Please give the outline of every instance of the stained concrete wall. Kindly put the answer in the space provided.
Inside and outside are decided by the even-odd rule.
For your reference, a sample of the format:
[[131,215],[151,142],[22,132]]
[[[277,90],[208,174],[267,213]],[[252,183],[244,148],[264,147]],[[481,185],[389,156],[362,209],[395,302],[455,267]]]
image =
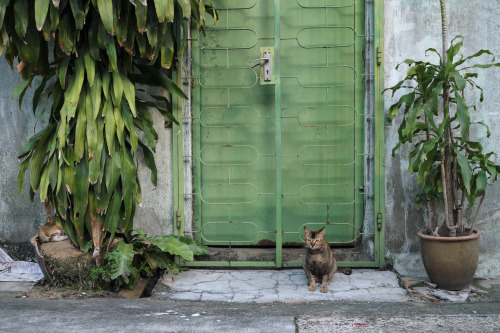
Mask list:
[[[33,91],[28,91],[23,109],[19,110],[16,102],[12,102],[10,97],[14,87],[22,81],[18,74],[11,72],[4,60],[0,58],[0,71],[3,75],[0,86],[0,243],[26,243],[45,221],[43,206],[35,198],[35,203],[30,203],[28,196],[28,176],[24,184],[25,194],[20,196],[17,191],[18,162],[16,156],[29,137],[45,124],[32,115],[30,102]],[[425,276],[420,254],[416,231],[425,225],[425,211],[421,208],[416,208],[413,201],[418,190],[415,178],[407,173],[408,162],[405,157],[409,151],[403,148],[394,160],[389,154],[397,141],[397,129],[400,119],[396,119],[386,127],[386,157],[385,162],[386,184],[386,241],[387,257],[393,260],[395,269],[403,275]],[[424,59],[424,51],[430,47],[441,49],[439,0],[385,0],[384,50],[385,86],[392,86],[404,76],[404,71],[396,72],[393,67],[407,58]],[[158,133],[160,137],[156,156],[158,169],[158,186],[154,188],[149,179],[150,171],[141,164],[140,170],[143,198],[142,207],[137,207],[135,227],[144,229],[150,234],[172,233],[173,229],[173,188],[171,143],[173,132],[169,129],[164,129],[162,120],[156,115]],[[459,33],[465,37],[464,54],[470,54],[482,48],[487,48],[500,56],[500,42],[499,25],[500,9],[496,1],[482,1],[448,0],[449,33],[450,39]],[[500,195],[500,183],[491,187],[477,226],[485,231],[481,241],[481,259],[477,275],[484,277],[500,277],[500,203],[497,199]],[[500,95],[495,92],[500,81],[500,69],[482,72],[478,82],[485,90],[486,99],[472,116],[474,121],[483,121],[489,124],[493,137],[485,142],[485,149],[496,149],[500,154]],[[389,94],[385,94],[386,111],[395,100]],[[467,91],[467,100],[478,97]],[[477,137],[485,137],[483,132],[473,133]]]
[[[416,231],[425,225],[426,211],[415,206],[414,199],[418,191],[415,177],[408,173],[408,148],[402,148],[395,158],[391,158],[391,149],[397,142],[397,129],[401,120],[401,116],[385,127],[386,156],[385,161],[386,189],[386,238],[387,256],[393,260],[395,269],[403,275],[425,276]],[[385,87],[392,86],[404,77],[406,66],[398,72],[394,69],[397,64],[408,58],[419,60],[427,60],[423,52],[430,47],[441,50],[441,30],[439,0],[385,0],[385,43],[384,47]],[[463,54],[470,55],[483,48],[487,49],[500,56],[500,36],[499,31],[500,3],[496,1],[481,1],[447,0],[447,5],[449,28],[449,40],[458,35],[464,35]],[[477,277],[500,277],[500,200],[500,182],[488,188],[488,194],[476,227],[484,231],[480,244],[480,262]],[[500,68],[489,70],[479,70],[478,84],[484,88],[485,101],[478,105],[477,112],[472,112],[471,117],[472,121],[483,121],[489,125],[492,135],[483,145],[486,151],[493,150],[500,154],[500,95],[497,88],[500,83]],[[386,112],[400,95],[393,97],[388,93],[384,95]],[[472,132],[475,139],[484,139],[486,133],[480,128]],[[478,99],[478,95],[467,90],[466,98],[469,103]],[[470,221],[472,213],[468,211],[466,216]],[[436,60],[434,55],[428,59]],[[495,162],[500,163],[498,156]],[[485,62],[488,57],[482,58]]]
[[0,61],[0,72],[2,76],[0,83],[0,203],[0,243],[9,243],[13,244],[27,242],[46,221],[44,208],[37,196],[32,204],[29,200],[29,171],[23,186],[24,194],[19,194],[17,183],[18,169],[19,163],[16,157],[30,137],[46,125],[45,118],[38,119],[34,116],[31,107],[31,102],[33,95],[33,88],[26,93],[22,109],[19,109],[17,100],[11,102],[11,96],[14,89],[22,80],[17,71],[12,72],[6,61],[1,56]]
[[[33,115],[31,102],[33,97],[34,89],[28,89],[21,109],[19,109],[17,99],[11,100],[12,93],[17,85],[23,81],[17,71],[12,72],[4,58],[0,56],[0,72],[2,76],[0,83],[0,232],[0,244],[5,246],[10,254],[17,259],[23,259],[30,256],[32,252],[31,246],[24,246],[46,221],[45,209],[36,195],[33,204],[29,199],[29,171],[23,184],[24,194],[19,194],[17,187],[18,163],[17,156],[30,137],[46,125],[46,115],[41,117]],[[156,122],[155,128],[159,135],[155,157],[158,170],[158,185],[154,187],[150,179],[150,171],[143,162],[139,161],[139,175],[142,190],[143,204],[137,207],[134,227],[144,229],[149,235],[168,234],[173,233],[173,207],[172,146],[172,130],[164,126],[163,116],[152,112]]]

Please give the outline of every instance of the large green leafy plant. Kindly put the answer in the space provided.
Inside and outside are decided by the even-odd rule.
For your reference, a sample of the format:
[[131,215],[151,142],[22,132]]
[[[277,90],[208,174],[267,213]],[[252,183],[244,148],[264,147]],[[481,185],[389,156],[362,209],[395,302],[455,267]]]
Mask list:
[[[36,85],[33,101],[33,112],[43,112],[48,108],[50,113],[47,126],[31,138],[19,155],[22,160],[18,181],[20,192],[28,167],[30,175],[30,196],[32,200],[37,190],[53,220],[63,226],[73,243],[83,248],[92,240],[96,260],[99,260],[99,250],[104,243],[112,240],[116,232],[128,233],[132,230],[135,207],[142,201],[135,157],[142,153],[146,164],[151,170],[151,181],[156,184],[156,170],[153,154],[158,136],[154,129],[150,109],[156,109],[169,121],[175,122],[168,99],[152,92],[151,87],[160,87],[182,98],[187,98],[174,82],[161,72],[161,68],[169,68],[182,54],[187,41],[188,18],[203,29],[205,10],[215,16],[215,11],[199,0],[0,0],[0,51],[13,69],[15,61],[24,81],[14,92],[21,104],[27,87]],[[50,102],[41,106],[44,94]],[[144,140],[139,139],[137,131],[142,131]],[[144,89],[138,89],[136,84],[141,84]]]
[[[435,53],[439,58],[439,63],[426,62],[409,59],[404,61],[409,67],[405,78],[394,86],[385,90],[392,90],[392,94],[401,90],[405,92],[396,103],[391,106],[389,111],[390,117],[396,117],[401,109],[404,116],[398,130],[399,142],[393,150],[393,154],[403,144],[411,144],[409,156],[409,172],[418,174],[417,179],[423,190],[419,199],[420,203],[426,202],[428,206],[428,233],[443,236],[453,236],[464,233],[463,212],[467,205],[473,207],[479,197],[480,202],[468,233],[472,233],[483,202],[488,182],[497,180],[500,167],[493,161],[494,153],[484,151],[481,142],[474,140],[471,134],[471,125],[482,125],[485,129],[487,138],[491,135],[488,126],[481,122],[471,122],[470,111],[476,110],[476,106],[465,101],[466,86],[480,91],[480,102],[484,101],[482,89],[475,81],[479,74],[473,70],[499,66],[492,53],[485,49],[467,57],[459,54],[463,44],[463,37],[457,36],[442,57],[435,49],[428,49],[426,53]],[[442,227],[434,229],[432,221],[437,219],[435,201],[440,201],[444,205],[445,218]],[[468,64],[470,60],[484,55],[492,57],[490,64]]]
[[106,254],[106,265],[93,267],[91,270],[91,276],[94,287],[106,287],[108,286],[117,290],[121,287],[125,285],[132,289],[136,280],[140,276],[150,277],[158,270],[166,270],[174,275],[178,273],[179,269],[172,256],[176,255],[183,260],[192,261],[195,255],[209,254],[206,246],[197,244],[195,240],[181,236],[163,235],[148,237],[143,230],[138,229],[127,235],[127,240],[121,240],[113,250]]

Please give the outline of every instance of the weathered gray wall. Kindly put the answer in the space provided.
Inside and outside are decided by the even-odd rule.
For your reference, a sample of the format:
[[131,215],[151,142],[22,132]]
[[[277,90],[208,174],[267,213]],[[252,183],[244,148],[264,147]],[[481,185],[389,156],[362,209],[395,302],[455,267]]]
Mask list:
[[[17,187],[18,163],[17,156],[30,137],[46,125],[45,117],[38,119],[33,115],[31,102],[33,95],[34,89],[28,89],[21,110],[19,110],[17,99],[11,100],[12,93],[17,85],[23,81],[17,71],[12,72],[4,58],[0,56],[0,72],[2,76],[0,83],[0,230],[0,244],[10,244],[27,243],[46,221],[45,211],[37,195],[33,204],[29,200],[29,170],[23,185],[24,194],[19,194]],[[150,171],[143,163],[139,163],[139,175],[141,182],[143,201],[142,207],[137,207],[134,227],[144,229],[149,235],[168,234],[173,233],[173,216],[172,209],[173,205],[172,148],[172,130],[165,128],[162,116],[157,114],[153,113],[156,123],[155,128],[159,135],[155,157],[158,170],[158,185],[155,189],[150,180]],[[20,247],[8,247],[8,250],[17,251]]]
[[151,172],[142,162],[139,166],[139,175],[142,193],[142,205],[137,207],[134,222],[134,227],[145,230],[149,236],[164,234],[169,234],[173,233],[173,223],[174,219],[173,204],[173,178],[172,155],[172,128],[165,129],[163,116],[156,112],[151,112],[155,122],[155,129],[159,136],[155,156],[156,164],[158,172],[157,183],[155,188],[151,181]]
[[[17,191],[18,163],[16,157],[23,145],[34,132],[36,118],[32,115],[30,102],[32,90],[27,93],[26,102],[21,111],[10,98],[13,88],[22,81],[18,74],[11,72],[4,59],[0,57],[0,71],[2,75],[0,88],[0,243],[13,243],[28,242],[31,237],[45,221],[43,206],[35,199],[34,205],[28,201],[28,179],[24,182],[25,194],[20,196]],[[417,189],[414,177],[408,175],[406,159],[398,155],[393,159],[390,153],[397,140],[398,118],[392,124],[386,126],[386,240],[387,256],[394,260],[395,269],[404,275],[425,276],[420,256],[416,231],[424,225],[425,210],[414,207],[413,202]],[[406,58],[424,59],[424,51],[430,47],[441,49],[439,0],[385,0],[384,55],[386,87],[393,85],[403,77],[404,71],[396,72],[393,68]],[[171,147],[172,131],[164,128],[161,119],[157,115],[157,130],[160,136],[157,150],[158,184],[156,190],[151,183],[149,170],[141,165],[140,174],[143,196],[143,206],[137,208],[135,227],[144,229],[150,234],[172,233],[173,227],[173,187]],[[469,54],[486,47],[500,56],[500,42],[499,25],[500,9],[497,1],[448,0],[449,34],[450,38],[459,33],[465,37],[464,53]],[[485,233],[481,240],[481,259],[477,275],[484,277],[500,277],[500,203],[497,199],[500,195],[500,183],[490,188],[478,225]],[[485,88],[485,101],[473,115],[473,120],[488,122],[493,137],[485,143],[485,149],[496,149],[500,154],[500,94],[495,92],[500,81],[500,68],[486,72],[480,76],[478,83]],[[395,101],[389,94],[385,94],[386,109]],[[467,93],[467,99],[471,101],[474,95]],[[402,149],[400,153],[406,156],[407,150]],[[39,129],[44,121],[39,120]],[[484,136],[482,132],[476,135]]]
[[0,203],[0,243],[20,243],[27,242],[45,222],[46,218],[43,206],[37,196],[32,204],[29,200],[29,171],[24,184],[24,194],[19,194],[17,183],[18,169],[19,163],[16,157],[30,137],[45,126],[45,119],[37,119],[33,115],[31,108],[31,102],[34,90],[27,91],[21,111],[18,106],[17,100],[11,102],[11,95],[17,85],[23,81],[17,71],[13,72],[2,56],[0,62],[0,72],[2,76],[0,83]]
[[[385,161],[386,187],[386,238],[387,256],[394,260],[394,268],[403,275],[426,276],[421,260],[416,230],[425,226],[425,210],[414,206],[414,199],[417,192],[415,177],[408,174],[407,149],[402,149],[393,160],[391,150],[397,141],[397,129],[401,119],[397,117],[391,125],[385,127],[386,156]],[[385,43],[384,47],[385,73],[385,86],[389,87],[401,80],[407,67],[395,71],[395,66],[406,59],[425,60],[424,51],[431,47],[441,50],[441,30],[439,0],[385,0]],[[500,3],[496,1],[481,1],[447,0],[447,5],[449,28],[449,42],[455,35],[463,35],[465,45],[462,50],[465,55],[470,55],[483,48],[491,50],[495,54],[500,55],[500,28],[498,19],[500,15]],[[500,277],[500,200],[500,183],[488,188],[488,195],[477,225],[484,233],[481,238],[479,267],[476,275],[480,277]],[[478,105],[478,111],[471,114],[472,121],[483,121],[489,125],[492,135],[483,145],[486,151],[493,150],[500,154],[500,95],[497,88],[500,83],[500,69],[481,70],[477,83],[484,88],[485,101]],[[388,93],[384,95],[386,110],[400,95],[393,97]],[[484,138],[485,134],[481,127],[473,133],[475,138]],[[477,95],[467,92],[466,99],[470,102],[477,99]]]

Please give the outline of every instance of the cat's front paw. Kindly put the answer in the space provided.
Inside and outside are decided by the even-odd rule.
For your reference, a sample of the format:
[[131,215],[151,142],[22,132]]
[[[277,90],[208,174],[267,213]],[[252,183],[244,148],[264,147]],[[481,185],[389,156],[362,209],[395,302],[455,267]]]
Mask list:
[[315,291],[316,289],[316,285],[315,284],[311,284],[309,288],[309,291]]
[[321,290],[319,290],[323,293],[327,293],[328,292],[328,288],[326,286],[322,286]]

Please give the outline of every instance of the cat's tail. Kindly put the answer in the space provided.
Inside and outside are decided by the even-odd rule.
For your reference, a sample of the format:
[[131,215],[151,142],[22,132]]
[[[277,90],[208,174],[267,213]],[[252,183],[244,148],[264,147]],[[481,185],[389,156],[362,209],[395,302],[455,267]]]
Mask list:
[[347,267],[341,267],[343,268],[339,268],[338,271],[340,273],[342,273],[346,275],[351,275],[352,273],[352,269]]

